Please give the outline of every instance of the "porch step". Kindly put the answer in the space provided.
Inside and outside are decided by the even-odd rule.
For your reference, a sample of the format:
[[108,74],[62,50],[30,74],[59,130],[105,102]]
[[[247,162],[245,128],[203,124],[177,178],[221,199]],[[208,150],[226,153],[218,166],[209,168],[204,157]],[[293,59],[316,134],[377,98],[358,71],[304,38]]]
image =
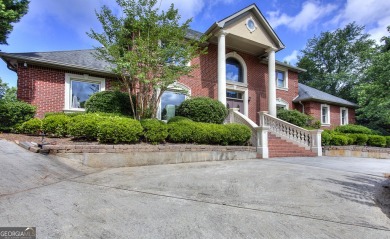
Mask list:
[[305,148],[294,144],[274,135],[273,133],[269,132],[268,135],[268,140],[269,156],[270,158],[281,157],[313,157],[317,156],[316,153],[312,152],[309,150],[305,149]]

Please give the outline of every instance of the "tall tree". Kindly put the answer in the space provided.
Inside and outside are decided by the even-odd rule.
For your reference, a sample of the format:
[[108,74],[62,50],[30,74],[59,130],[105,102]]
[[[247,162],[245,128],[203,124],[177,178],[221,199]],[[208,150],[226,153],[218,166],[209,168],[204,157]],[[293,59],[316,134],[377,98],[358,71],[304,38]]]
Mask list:
[[29,0],[0,0],[0,44],[8,44],[7,42],[7,38],[10,33],[13,29],[13,27],[12,23],[16,23],[17,22],[27,13],[28,9]]
[[[385,51],[390,51],[390,36],[383,36],[381,39],[381,41],[385,44],[382,47],[382,51],[387,52]],[[389,27],[388,25],[387,30],[390,34],[390,26]]]
[[363,79],[363,72],[370,64],[370,60],[373,54],[377,51],[375,47],[375,41],[369,39],[369,35],[363,33],[365,27],[356,25],[355,23],[351,23],[342,28],[331,32],[327,31],[322,33],[318,36],[308,40],[306,47],[302,52],[303,55],[299,57],[297,65],[302,68],[307,69],[307,72],[300,74],[299,78],[300,82],[336,96],[349,100],[355,101],[356,99],[350,90]]
[[364,124],[372,128],[381,130],[382,132],[386,131],[390,135],[390,96],[389,92],[390,86],[390,50],[382,53],[378,53],[373,59],[372,64],[365,73],[365,82],[355,88],[355,94],[357,95],[358,103],[360,107],[357,111],[357,118],[360,124]]
[[9,89],[8,85],[5,81],[4,83],[0,77],[0,99],[2,99],[7,90],[8,89]]
[[191,19],[180,24],[180,16],[172,3],[168,11],[162,11],[156,7],[157,0],[116,0],[122,10],[121,17],[117,17],[107,6],[103,6],[97,16],[103,27],[103,33],[98,33],[92,29],[88,35],[98,41],[103,47],[97,48],[97,57],[112,63],[112,71],[119,76],[123,85],[131,95],[135,95],[135,102],[129,97],[135,118],[155,117],[158,103],[163,93],[168,86],[184,75],[189,75],[195,66],[187,65],[190,60],[206,51],[200,46],[206,41],[205,36],[198,39],[190,39],[186,38]]

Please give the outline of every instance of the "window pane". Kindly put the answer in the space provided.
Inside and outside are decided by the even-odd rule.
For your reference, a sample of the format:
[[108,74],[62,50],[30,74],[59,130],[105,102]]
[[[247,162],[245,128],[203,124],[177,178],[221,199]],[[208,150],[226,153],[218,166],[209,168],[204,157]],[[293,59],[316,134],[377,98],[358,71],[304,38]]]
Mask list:
[[241,65],[236,59],[232,58],[228,58],[226,61],[226,80],[238,82],[243,82],[242,72],[242,68]]
[[163,120],[168,120],[171,118],[175,116],[175,112],[177,107],[185,100],[185,96],[184,94],[172,91],[166,91],[162,94],[161,101],[161,111],[162,109],[161,118]]
[[70,102],[71,104],[70,108],[85,108],[85,104],[86,100],[88,100],[91,95],[100,91],[100,84],[96,83],[84,82],[72,80],[71,83],[71,98]]
[[328,107],[322,107],[322,123],[328,123]]
[[287,86],[285,86],[285,81],[284,72],[278,71],[276,71],[277,87],[283,88]]
[[228,98],[241,99],[242,99],[242,93],[233,91],[227,91],[226,93],[226,97]]

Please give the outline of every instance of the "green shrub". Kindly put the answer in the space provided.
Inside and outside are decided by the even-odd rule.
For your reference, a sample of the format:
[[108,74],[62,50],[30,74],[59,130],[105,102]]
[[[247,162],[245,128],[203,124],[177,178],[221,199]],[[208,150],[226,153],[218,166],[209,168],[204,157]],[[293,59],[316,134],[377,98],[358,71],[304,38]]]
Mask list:
[[6,131],[8,132],[25,122],[33,118],[35,114],[36,110],[36,107],[24,102],[18,101],[5,101],[7,102],[0,101],[0,131]]
[[230,130],[224,125],[219,124],[203,123],[197,123],[197,127],[198,129],[197,133],[201,132],[203,134],[198,136],[203,136],[204,138],[200,137],[194,142],[199,143],[206,144],[204,143],[211,144],[224,145],[228,145],[229,140],[230,136]]
[[217,100],[205,97],[200,97],[196,98],[190,99],[183,101],[179,107],[178,107],[176,112],[178,116],[183,116],[192,119],[193,121],[211,123],[222,124],[226,117],[228,113],[227,109],[222,103]]
[[84,112],[73,112],[69,113],[59,112],[49,112],[45,113],[44,117],[47,118],[45,117],[56,115],[65,115],[69,117],[74,117],[79,115],[83,115],[86,113]]
[[[277,110],[277,117],[282,120],[286,121],[290,123],[300,127],[304,127],[311,126],[310,123],[310,122],[313,118],[296,110],[288,110],[281,108]],[[315,123],[314,126],[316,126]]]
[[99,128],[98,127],[98,123],[104,119],[104,116],[102,116],[98,114],[89,113],[87,114],[83,114],[72,117],[71,118],[68,124],[68,134],[73,137],[79,139],[83,139],[91,141],[97,140],[98,132]]
[[120,117],[110,117],[106,118],[98,124],[99,129],[98,136],[98,141],[102,143],[115,143],[113,144],[122,143],[134,143],[138,142],[142,134],[143,129],[139,121],[130,118]]
[[168,135],[168,128],[167,124],[159,120],[155,119],[146,119],[141,121],[141,124],[143,128],[143,134],[145,141],[154,144],[164,142]]
[[386,138],[383,136],[374,135],[370,135],[369,137],[368,135],[368,139],[367,144],[370,146],[385,147],[386,145]]
[[368,140],[368,135],[364,134],[350,134],[347,136],[353,139],[353,144],[360,145],[366,145],[366,144]]
[[329,146],[331,143],[332,136],[330,132],[328,130],[324,130],[321,134],[321,142],[323,146]]
[[94,94],[86,101],[85,108],[87,113],[102,112],[113,113],[130,116],[133,115],[132,111],[129,97],[128,93],[124,93],[119,91],[103,91]]
[[330,141],[330,145],[341,146],[347,145],[348,143],[348,136],[342,135],[332,135]]
[[192,120],[188,118],[181,116],[175,116],[171,118],[170,118],[167,123],[170,124],[168,123],[173,123],[185,120],[187,121],[191,121],[192,123]]
[[23,123],[19,128],[19,132],[25,134],[34,135],[38,135],[39,133],[42,129],[42,120],[41,120],[37,118],[33,118]]
[[233,123],[229,124],[226,124],[225,126],[230,132],[230,134],[228,140],[228,144],[231,145],[246,145],[248,142],[251,136],[251,132],[250,128],[245,125],[241,124],[238,124]]
[[338,132],[342,133],[359,134],[365,134],[370,135],[375,133],[370,129],[366,127],[359,125],[355,125],[349,124],[347,125],[339,126],[335,128],[335,131]]
[[310,124],[311,127],[315,129],[320,129],[321,127],[321,122],[318,120],[316,120]]
[[386,147],[390,147],[390,136],[385,136],[386,140]]
[[195,122],[184,120],[168,124],[168,138],[167,138],[169,142],[178,143],[190,143],[194,142],[194,134],[196,130],[196,127],[194,123]]
[[59,137],[64,137],[67,135],[68,125],[70,118],[68,115],[62,114],[55,114],[45,117],[42,121],[42,129],[44,133],[50,136]]

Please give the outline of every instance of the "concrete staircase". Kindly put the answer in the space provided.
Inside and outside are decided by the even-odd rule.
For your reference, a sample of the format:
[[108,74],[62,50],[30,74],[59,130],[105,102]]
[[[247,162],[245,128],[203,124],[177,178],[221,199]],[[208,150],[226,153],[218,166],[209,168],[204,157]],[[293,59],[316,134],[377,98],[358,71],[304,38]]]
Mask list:
[[270,132],[268,132],[268,142],[269,156],[270,158],[281,157],[314,157],[318,155],[310,150],[308,150],[303,147],[292,143],[278,137],[274,134]]

